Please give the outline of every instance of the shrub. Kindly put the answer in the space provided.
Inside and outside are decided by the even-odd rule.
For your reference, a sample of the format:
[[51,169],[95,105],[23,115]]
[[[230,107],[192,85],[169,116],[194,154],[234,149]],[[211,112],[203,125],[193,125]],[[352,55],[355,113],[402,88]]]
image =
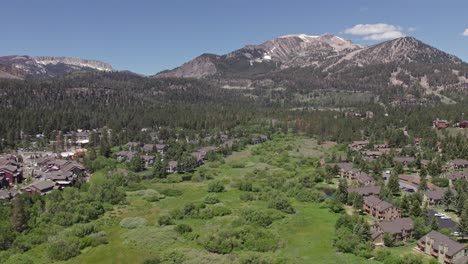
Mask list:
[[220,202],[220,201],[216,194],[212,193],[205,196],[204,203],[209,204],[215,204]]
[[243,191],[247,191],[249,192],[253,191],[253,188],[252,183],[245,180],[244,180],[240,182],[239,186],[239,190]]
[[137,217],[130,217],[132,218],[127,218],[123,219],[120,223],[120,226],[124,228],[131,229],[137,228],[143,226],[144,226],[147,224],[147,220],[143,218]]
[[221,216],[230,215],[232,213],[231,209],[225,206],[217,205],[219,206],[213,206],[212,210],[213,214],[213,216]]
[[79,224],[72,227],[71,233],[75,236],[82,238],[96,232],[98,232],[98,228],[93,224],[91,223],[87,223],[89,224]]
[[172,210],[169,213],[170,217],[176,220],[179,220],[184,218],[184,212],[180,209],[177,208]]
[[176,189],[171,189],[167,188],[169,189],[165,189],[160,192],[166,196],[180,196],[184,193],[180,190]]
[[243,201],[252,201],[256,200],[256,196],[254,194],[250,193],[243,193],[241,194],[240,195],[240,200]]
[[24,254],[16,254],[11,256],[10,256],[6,262],[3,263],[5,264],[34,264],[34,260],[30,257]]
[[176,174],[170,174],[167,178],[167,182],[172,183],[179,183],[183,181],[182,177],[180,175]]
[[162,263],[162,262],[161,258],[157,256],[153,256],[153,257],[148,258],[145,260],[144,260],[143,264],[158,264]]
[[288,200],[287,200],[283,198],[276,198],[270,201],[269,206],[270,208],[274,208],[281,211],[285,213],[291,214],[295,213],[295,211],[292,207]]
[[190,225],[186,224],[180,224],[175,227],[175,231],[180,234],[183,234],[192,232],[192,227]]
[[273,220],[268,214],[262,211],[260,211],[252,209],[246,209],[241,212],[241,217],[242,215],[243,220],[250,224],[266,227],[272,224]]
[[161,226],[172,225],[174,224],[174,221],[170,216],[166,215],[162,215],[158,220],[158,224]]
[[223,184],[219,181],[212,181],[214,182],[210,182],[208,186],[208,192],[223,192],[225,188]]
[[186,259],[186,258],[185,254],[181,252],[176,250],[172,250],[172,251],[164,253],[163,256],[163,263],[172,264],[179,264],[183,263]]
[[53,260],[67,260],[80,254],[80,241],[74,237],[55,236],[50,238],[49,238],[46,251],[49,258]]

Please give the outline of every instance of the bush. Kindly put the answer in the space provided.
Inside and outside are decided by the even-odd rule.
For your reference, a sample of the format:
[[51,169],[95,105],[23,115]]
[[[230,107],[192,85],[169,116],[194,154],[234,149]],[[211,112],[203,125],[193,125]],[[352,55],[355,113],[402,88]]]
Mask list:
[[241,216],[243,220],[249,224],[257,225],[259,226],[266,227],[272,224],[273,223],[273,219],[266,213],[265,212],[252,209],[246,209],[241,212]]
[[243,193],[241,194],[240,195],[240,200],[243,201],[252,201],[256,200],[256,196],[254,194],[250,193]]
[[274,208],[281,211],[285,213],[291,214],[295,213],[295,211],[294,209],[289,202],[289,201],[283,198],[276,198],[272,200],[271,200],[269,204],[270,209],[271,208]]
[[212,193],[205,196],[204,203],[209,204],[215,204],[220,202],[220,201],[216,194]]
[[182,177],[180,175],[176,174],[170,174],[167,178],[167,182],[172,183],[179,183],[183,181]]
[[174,250],[163,254],[163,263],[172,264],[181,264],[186,260],[186,256],[181,252],[176,250]]
[[219,181],[212,181],[214,182],[210,182],[208,186],[208,192],[223,192],[225,188],[223,184]]
[[143,226],[144,226],[147,224],[147,220],[139,217],[130,217],[132,218],[127,218],[123,219],[120,223],[120,226],[124,228],[131,229],[137,228]]
[[190,225],[184,224],[180,224],[175,227],[175,231],[180,234],[183,234],[192,232],[192,227]]
[[240,188],[238,189],[242,191],[246,191],[250,192],[253,191],[253,187],[252,183],[245,180],[241,181],[238,188]]
[[46,251],[49,258],[53,260],[67,260],[80,254],[80,241],[74,237],[55,236],[50,238],[49,238]]
[[158,220],[159,225],[162,226],[170,225],[174,225],[174,221],[171,217],[167,215],[162,215],[164,216],[161,216]]
[[91,234],[99,231],[97,227],[93,224],[91,223],[87,223],[89,224],[79,224],[72,227],[71,233],[75,236],[81,238],[85,237]]
[[144,260],[143,264],[158,264],[162,263],[161,258],[157,256],[154,256],[149,258],[145,260]]
[[35,263],[33,259],[33,258],[23,254],[17,254],[10,256],[6,262],[3,263],[5,264],[33,264]]
[[180,196],[184,193],[180,190],[176,189],[165,189],[160,192],[166,196],[170,196],[172,197],[176,196]]
[[210,252],[220,254],[226,254],[230,253],[237,248],[251,251],[266,252],[275,250],[277,247],[277,238],[268,231],[249,226],[245,226],[240,228],[234,229],[224,230],[213,232],[199,239],[199,243],[204,246],[204,248]]
[[232,213],[231,209],[225,206],[217,205],[219,206],[213,206],[212,210],[213,214],[213,216],[221,216],[230,215]]

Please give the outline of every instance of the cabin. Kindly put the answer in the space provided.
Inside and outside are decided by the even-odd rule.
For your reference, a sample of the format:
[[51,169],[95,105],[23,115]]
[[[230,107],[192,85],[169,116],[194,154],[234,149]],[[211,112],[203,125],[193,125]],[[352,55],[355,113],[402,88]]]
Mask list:
[[348,188],[348,193],[356,193],[363,196],[378,195],[380,194],[381,187],[379,186],[364,186],[362,187]]
[[59,188],[54,181],[48,180],[37,180],[23,189],[30,194],[36,193],[40,193],[42,195],[44,195],[53,190]]
[[384,245],[384,237],[385,233],[389,233],[393,238],[394,243],[411,240],[413,238],[414,230],[414,224],[412,218],[401,218],[388,221],[384,221],[377,223],[371,227],[371,237],[375,245]]
[[121,151],[117,153],[117,160],[120,161],[129,162],[136,154],[135,152],[129,151]]
[[169,173],[176,173],[178,168],[177,169],[178,165],[178,162],[176,161],[169,161],[167,166],[166,168],[166,172]]
[[444,195],[445,195],[445,190],[440,189],[438,190],[428,190],[424,193],[423,198],[423,203],[424,203],[428,206],[432,206],[439,205],[442,203]]
[[401,217],[401,210],[393,205],[393,204],[381,200],[377,197],[373,195],[365,197],[364,198],[364,211],[369,215],[370,215],[379,220],[389,220],[396,219]]
[[447,264],[464,263],[468,260],[467,255],[467,251],[465,245],[453,240],[449,237],[438,232],[433,230],[418,240],[416,249],[424,253],[437,259],[438,263]]
[[449,186],[453,186],[454,182],[455,182],[459,180],[468,180],[468,172],[460,171],[462,172],[458,171],[457,172],[453,172],[446,175],[446,177],[449,181]]
[[448,162],[448,166],[453,169],[461,169],[468,168],[468,160],[464,159],[455,159]]
[[145,155],[141,156],[141,158],[145,164],[146,167],[149,167],[153,165],[155,161],[155,156],[148,155]]
[[437,119],[432,122],[433,126],[433,128],[438,129],[438,130],[443,129],[449,127],[450,123],[446,120],[443,120]]

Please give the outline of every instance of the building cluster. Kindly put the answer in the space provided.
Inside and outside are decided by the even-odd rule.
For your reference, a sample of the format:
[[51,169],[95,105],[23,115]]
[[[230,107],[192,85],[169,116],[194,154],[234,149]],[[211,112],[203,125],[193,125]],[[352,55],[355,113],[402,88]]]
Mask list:
[[[451,123],[451,122],[447,120],[435,119],[437,120],[433,120],[432,125],[433,128],[439,130],[444,129],[450,127]],[[461,120],[461,121],[453,123],[452,127],[464,128],[462,129],[468,128],[468,120]]]

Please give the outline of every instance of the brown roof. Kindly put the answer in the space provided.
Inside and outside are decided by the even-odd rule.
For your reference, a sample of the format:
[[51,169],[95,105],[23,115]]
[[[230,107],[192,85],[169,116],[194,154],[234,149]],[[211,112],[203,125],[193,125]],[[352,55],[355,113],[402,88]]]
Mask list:
[[361,183],[365,183],[369,181],[373,181],[374,179],[365,173],[363,172],[359,172],[356,176],[357,181]]
[[334,166],[336,165],[339,169],[347,171],[352,169],[353,167],[353,163],[335,163],[337,164],[332,164],[330,165]]
[[381,189],[381,187],[379,186],[363,186],[365,187],[349,188],[348,189],[348,193],[353,193],[353,192],[366,196],[370,195],[379,194]]
[[445,190],[441,190],[442,189],[438,190],[428,190],[424,193],[429,199],[436,200],[442,200],[444,196],[445,192]]
[[418,241],[425,244],[425,238],[428,237],[434,240],[432,247],[435,250],[439,250],[439,245],[444,245],[448,247],[448,250],[447,255],[449,256],[453,256],[460,251],[465,249],[464,245],[455,241],[444,235],[438,232],[433,230],[424,236]]
[[468,172],[453,172],[447,175],[448,180],[449,179],[452,180],[464,179],[468,179]]
[[34,187],[39,190],[42,191],[53,188],[55,186],[55,182],[53,181],[41,180],[37,180],[28,186],[29,188]]
[[404,230],[413,230],[414,228],[413,220],[410,218],[400,218],[395,220],[387,221],[383,221],[376,224],[377,225],[381,228],[384,233],[389,233],[393,235],[394,234],[400,233]]
[[415,158],[413,157],[395,157],[394,160],[395,162],[404,163],[410,163],[415,161]]
[[464,159],[453,159],[455,160],[451,160],[450,163],[456,166],[468,166],[468,160]]
[[387,210],[389,208],[393,207],[393,204],[381,200],[377,197],[373,195],[370,195],[372,196],[364,197],[364,203],[368,206],[374,208],[380,212]]

